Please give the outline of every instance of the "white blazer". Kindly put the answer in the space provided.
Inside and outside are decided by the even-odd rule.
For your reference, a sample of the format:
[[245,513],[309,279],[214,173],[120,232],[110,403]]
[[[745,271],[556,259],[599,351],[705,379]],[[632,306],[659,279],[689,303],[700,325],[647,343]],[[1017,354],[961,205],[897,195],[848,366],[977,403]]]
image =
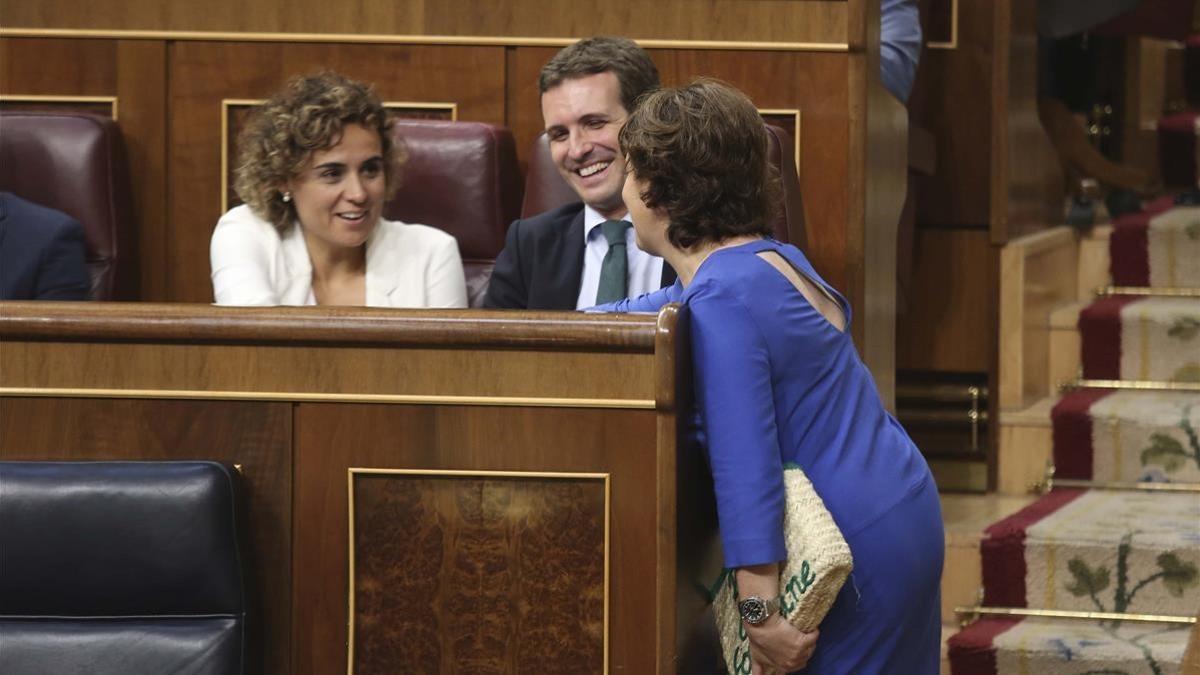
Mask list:
[[[210,255],[215,302],[220,306],[309,305],[312,277],[311,262],[300,226],[294,225],[281,235],[273,225],[254,214],[246,204],[230,209],[219,221],[211,238]],[[366,242],[366,305],[375,307],[420,308],[461,308],[467,306],[465,279],[456,241],[451,235],[432,227],[381,219]]]

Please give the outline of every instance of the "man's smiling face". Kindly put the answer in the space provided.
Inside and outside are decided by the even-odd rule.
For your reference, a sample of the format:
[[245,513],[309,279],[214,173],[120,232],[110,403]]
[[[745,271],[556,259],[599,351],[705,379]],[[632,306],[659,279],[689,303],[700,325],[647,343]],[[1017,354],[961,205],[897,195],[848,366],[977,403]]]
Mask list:
[[619,85],[616,75],[610,71],[566,80],[542,94],[541,107],[553,161],[562,175],[584,202],[607,218],[620,218],[626,211],[621,194],[625,176],[624,160],[619,151],[618,134],[628,115],[621,102]]

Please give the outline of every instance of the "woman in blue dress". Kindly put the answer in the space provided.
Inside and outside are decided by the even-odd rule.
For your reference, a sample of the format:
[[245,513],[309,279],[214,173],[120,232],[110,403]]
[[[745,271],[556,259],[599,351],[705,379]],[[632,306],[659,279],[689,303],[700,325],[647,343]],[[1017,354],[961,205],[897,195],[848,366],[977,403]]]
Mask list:
[[[818,674],[932,675],[940,671],[940,584],[944,542],[939,500],[928,466],[904,430],[883,407],[870,374],[858,355],[849,333],[850,309],[843,296],[825,284],[799,249],[770,239],[769,218],[778,190],[767,157],[767,134],[755,106],[741,93],[716,81],[700,80],[687,87],[657,91],[642,101],[619,134],[629,169],[623,192],[640,248],[663,257],[680,275],[675,287],[598,308],[611,311],[655,311],[668,302],[684,303],[690,314],[696,401],[715,490],[725,566],[734,570],[755,673],[799,671]],[[779,563],[787,558],[782,529],[784,504],[783,465],[798,463],[819,492],[853,551],[855,568],[817,632],[801,633],[777,614]]]

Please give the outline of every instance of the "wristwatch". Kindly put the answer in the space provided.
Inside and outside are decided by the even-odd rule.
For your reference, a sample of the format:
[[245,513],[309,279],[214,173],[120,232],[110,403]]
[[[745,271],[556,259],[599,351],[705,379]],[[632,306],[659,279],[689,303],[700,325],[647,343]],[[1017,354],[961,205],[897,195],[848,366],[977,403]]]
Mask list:
[[765,600],[756,596],[751,596],[739,601],[738,607],[741,618],[744,622],[752,626],[758,626],[765,622],[769,617],[779,611],[779,600]]

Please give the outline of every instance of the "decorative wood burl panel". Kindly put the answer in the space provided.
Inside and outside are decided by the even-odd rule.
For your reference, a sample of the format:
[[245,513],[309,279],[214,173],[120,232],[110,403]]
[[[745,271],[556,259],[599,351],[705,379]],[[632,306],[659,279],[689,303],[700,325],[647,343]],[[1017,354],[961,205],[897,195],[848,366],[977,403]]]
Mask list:
[[433,673],[512,674],[542,672],[565,673],[602,673],[606,668],[608,487],[606,474],[504,474],[414,472],[350,469],[351,567],[350,673]]

